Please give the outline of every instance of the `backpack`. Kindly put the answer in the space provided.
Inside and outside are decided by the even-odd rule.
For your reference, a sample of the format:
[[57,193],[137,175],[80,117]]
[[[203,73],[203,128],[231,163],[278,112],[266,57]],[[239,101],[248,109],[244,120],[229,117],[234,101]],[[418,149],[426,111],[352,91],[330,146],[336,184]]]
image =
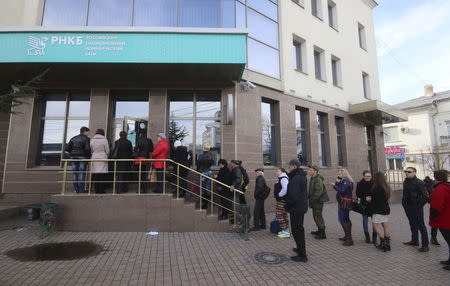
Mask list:
[[250,182],[249,177],[246,171],[246,169],[241,166],[239,166],[240,170],[241,170],[242,176],[241,181],[242,191],[245,192]]
[[267,199],[268,195],[269,196],[271,189],[266,183],[264,187],[264,191],[261,195],[261,197],[263,200]]
[[324,191],[321,197],[320,198],[320,202],[323,203],[327,202],[329,201],[329,197],[327,193],[327,190],[325,184],[323,184],[323,189]]

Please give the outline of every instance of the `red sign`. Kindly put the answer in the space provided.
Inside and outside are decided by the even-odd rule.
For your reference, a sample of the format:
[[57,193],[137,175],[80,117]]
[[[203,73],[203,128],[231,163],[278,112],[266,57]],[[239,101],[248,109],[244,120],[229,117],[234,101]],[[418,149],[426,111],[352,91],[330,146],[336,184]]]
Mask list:
[[397,155],[402,153],[406,153],[406,148],[394,146],[389,146],[391,147],[385,147],[384,150],[385,156],[392,156]]

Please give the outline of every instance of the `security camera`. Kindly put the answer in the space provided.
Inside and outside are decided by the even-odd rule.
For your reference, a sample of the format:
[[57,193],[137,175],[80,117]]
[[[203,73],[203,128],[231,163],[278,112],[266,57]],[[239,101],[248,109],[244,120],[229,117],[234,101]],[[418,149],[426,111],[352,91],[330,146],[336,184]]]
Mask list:
[[256,88],[256,85],[251,82],[247,80],[245,83],[246,87],[250,88],[248,89],[252,89]]

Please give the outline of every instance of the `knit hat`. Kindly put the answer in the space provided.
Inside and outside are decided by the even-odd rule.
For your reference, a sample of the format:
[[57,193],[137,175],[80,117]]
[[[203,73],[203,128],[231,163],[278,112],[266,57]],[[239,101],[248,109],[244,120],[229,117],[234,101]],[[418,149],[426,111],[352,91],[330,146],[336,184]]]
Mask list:
[[310,167],[310,168],[316,171],[320,171],[320,169],[317,165],[313,165],[311,166]]
[[174,148],[176,148],[180,146],[182,146],[182,145],[181,141],[177,140],[174,142]]
[[163,139],[166,139],[166,137],[164,133],[158,133],[158,135],[157,136]]

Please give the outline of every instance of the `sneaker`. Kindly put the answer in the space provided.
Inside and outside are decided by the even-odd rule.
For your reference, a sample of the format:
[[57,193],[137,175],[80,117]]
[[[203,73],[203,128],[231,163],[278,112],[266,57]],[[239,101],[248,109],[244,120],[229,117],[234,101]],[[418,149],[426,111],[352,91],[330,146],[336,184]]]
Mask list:
[[287,231],[281,231],[278,235],[279,238],[290,238],[290,233]]

